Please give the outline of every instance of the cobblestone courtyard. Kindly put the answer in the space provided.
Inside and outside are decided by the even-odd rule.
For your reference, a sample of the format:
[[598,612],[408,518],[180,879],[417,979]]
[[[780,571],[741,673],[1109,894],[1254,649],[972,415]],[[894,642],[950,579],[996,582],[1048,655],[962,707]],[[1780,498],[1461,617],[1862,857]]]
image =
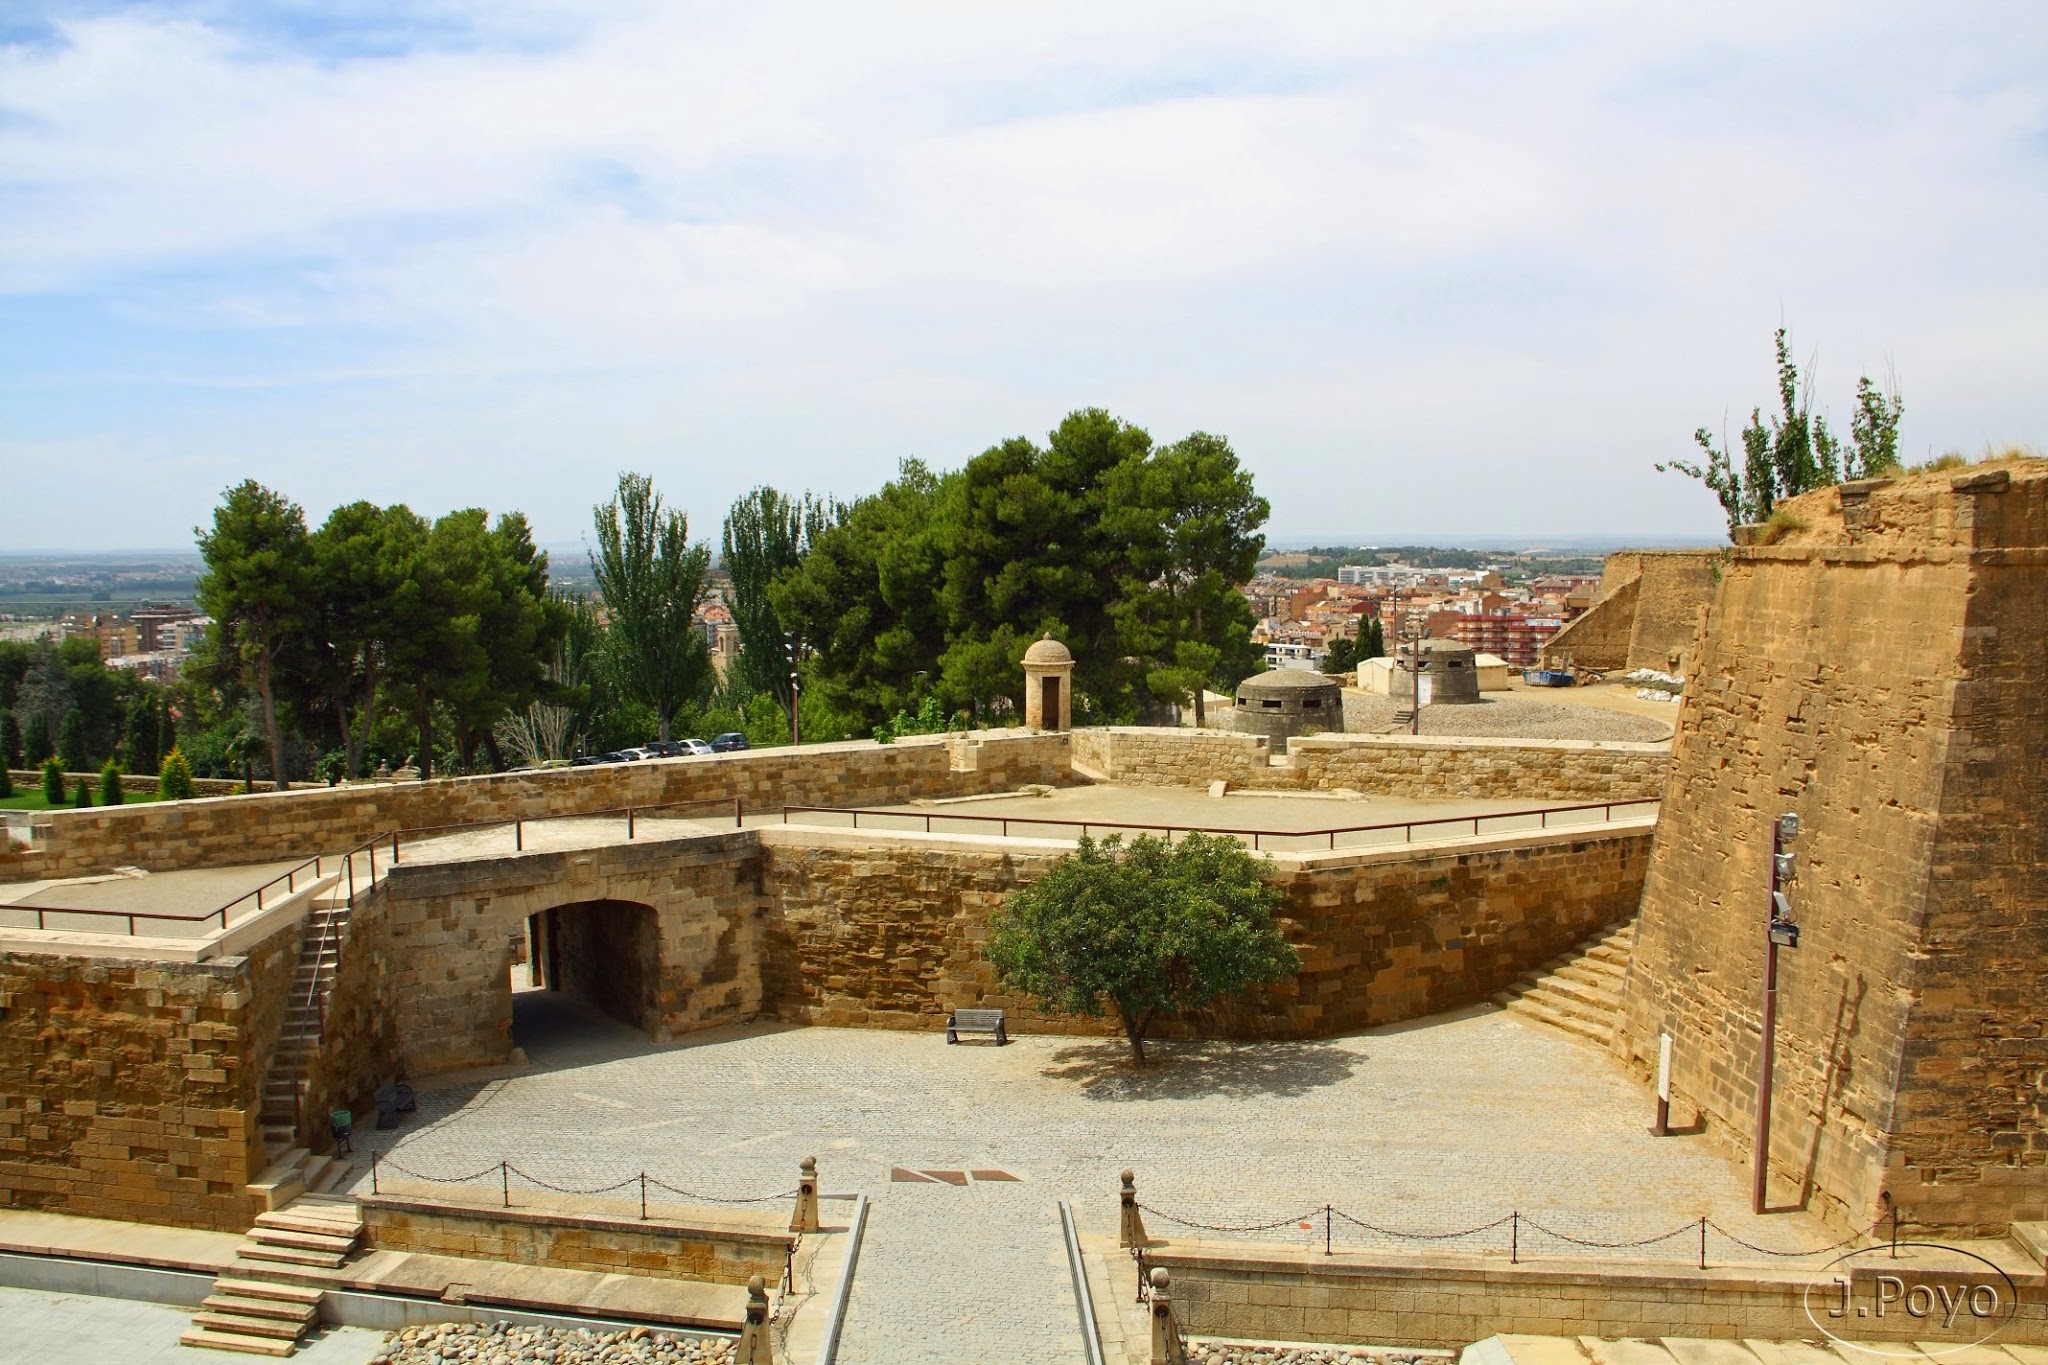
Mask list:
[[[1113,1231],[1119,1169],[1134,1167],[1155,1235],[1189,1235],[1160,1215],[1225,1226],[1284,1222],[1259,1241],[1322,1241],[1295,1222],[1325,1203],[1380,1228],[1436,1234],[1487,1223],[1519,1209],[1522,1255],[1589,1253],[1531,1230],[1529,1220],[1577,1238],[1611,1242],[1647,1237],[1707,1216],[1733,1234],[1775,1249],[1819,1246],[1836,1238],[1805,1213],[1756,1218],[1747,1211],[1747,1177],[1700,1136],[1653,1139],[1646,1130],[1651,1098],[1603,1055],[1490,1007],[1322,1042],[1254,1044],[1159,1043],[1153,1067],[1131,1071],[1121,1041],[1024,1037],[1007,1046],[945,1045],[940,1034],[759,1025],[707,1033],[665,1048],[548,993],[521,992],[515,1009],[530,1068],[423,1084],[419,1116],[400,1131],[360,1136],[412,1172],[451,1177],[474,1173],[495,1191],[500,1159],[562,1186],[592,1188],[644,1171],[683,1188],[736,1199],[790,1190],[801,1157],[817,1154],[826,1192],[866,1192],[876,1201],[848,1321],[848,1360],[906,1359],[901,1342],[925,1340],[945,1359],[973,1359],[977,1342],[1008,1341],[1003,1359],[1075,1360],[1071,1304],[1058,1257],[1056,1198],[1070,1197],[1085,1231]],[[893,1168],[1015,1175],[1018,1183],[908,1184],[890,1179]],[[1696,1227],[1631,1255],[1690,1259],[1699,1253]],[[1339,1220],[1338,1247],[1398,1244]],[[1716,1232],[1708,1251],[1721,1264],[1758,1259]],[[1506,1250],[1506,1229],[1434,1247]]]

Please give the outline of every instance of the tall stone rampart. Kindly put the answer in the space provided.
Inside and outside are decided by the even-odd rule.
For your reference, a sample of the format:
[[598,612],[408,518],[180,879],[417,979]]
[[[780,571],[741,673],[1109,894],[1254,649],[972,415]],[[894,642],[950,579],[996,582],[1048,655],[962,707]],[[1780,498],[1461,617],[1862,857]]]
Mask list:
[[1771,820],[1785,810],[1801,816],[1798,878],[1788,891],[1804,936],[1781,956],[1772,1155],[1774,1201],[1809,1200],[1853,1226],[1877,1220],[1889,1198],[1910,1221],[1980,1231],[2048,1216],[2048,1001],[2043,974],[2048,958],[2048,712],[2039,699],[2048,657],[2048,463],[1989,468],[1824,489],[1784,505],[1797,531],[1777,544],[1734,550],[1707,619],[1686,694],[1627,987],[1623,1050],[1647,1068],[1662,1030],[1675,1035],[1674,1092],[1739,1153],[1750,1154],[1756,1113]]
[[1644,668],[1685,673],[1703,613],[1712,598],[1725,555],[1721,550],[1632,550],[1615,552],[1605,562],[1599,598],[1591,609],[1546,641],[1541,655],[1546,662],[1560,664],[1568,657],[1574,667],[1613,671]]

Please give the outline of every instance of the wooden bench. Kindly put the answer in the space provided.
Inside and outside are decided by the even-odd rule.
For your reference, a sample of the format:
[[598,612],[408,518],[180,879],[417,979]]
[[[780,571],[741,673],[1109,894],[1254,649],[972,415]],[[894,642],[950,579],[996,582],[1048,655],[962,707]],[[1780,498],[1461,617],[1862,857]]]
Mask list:
[[946,1030],[946,1042],[951,1045],[959,1042],[961,1033],[992,1034],[999,1046],[1007,1043],[1004,1011],[999,1009],[957,1009],[949,1017]]

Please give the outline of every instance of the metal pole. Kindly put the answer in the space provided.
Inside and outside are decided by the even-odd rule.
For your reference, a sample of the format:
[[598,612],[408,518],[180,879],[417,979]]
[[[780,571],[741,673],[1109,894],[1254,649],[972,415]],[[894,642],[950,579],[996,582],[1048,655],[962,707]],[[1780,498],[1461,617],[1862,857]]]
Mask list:
[[1516,1210],[1511,1212],[1511,1263],[1518,1263],[1519,1231],[1519,1214]]
[[628,839],[631,840],[635,838],[635,813],[634,808],[629,806],[627,809],[627,827]]
[[1766,901],[1766,949],[1760,1039],[1757,1122],[1753,1160],[1752,1207],[1755,1214],[1762,1214],[1766,1208],[1772,1099],[1777,993],[1778,946],[1768,929],[1775,916],[1775,898],[1778,888],[1776,856],[1781,846],[1779,822],[1774,818],[1771,823],[1772,847],[1770,893]]
[[1332,1206],[1326,1202],[1325,1211],[1325,1248],[1326,1256],[1332,1255]]
[[515,851],[523,851],[523,820],[515,818]]
[[373,1194],[380,1193],[378,1165],[380,1155],[374,1148],[371,1154]]
[[735,796],[733,800],[733,808],[735,828],[743,828],[743,815],[742,798]]
[[509,1161],[501,1161],[501,1179],[504,1207],[509,1208]]
[[1706,1250],[1708,1219],[1703,1215],[1700,1220],[1699,1249],[1699,1268],[1703,1270],[1707,1268]]
[[640,1217],[643,1221],[647,1219],[647,1177],[644,1171],[639,1175],[640,1203]]

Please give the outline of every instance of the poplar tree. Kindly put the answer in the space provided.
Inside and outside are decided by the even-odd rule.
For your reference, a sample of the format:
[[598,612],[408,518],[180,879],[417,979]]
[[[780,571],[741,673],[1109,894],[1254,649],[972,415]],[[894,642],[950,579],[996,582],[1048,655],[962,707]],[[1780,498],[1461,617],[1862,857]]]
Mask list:
[[591,561],[608,626],[611,667],[624,695],[655,710],[660,740],[670,740],[672,720],[678,709],[708,693],[712,670],[707,646],[693,619],[704,598],[710,565],[709,546],[690,543],[684,513],[666,509],[649,476],[622,472],[613,500],[594,508],[596,544]]
[[794,663],[787,631],[771,600],[770,589],[776,578],[797,569],[812,544],[835,518],[835,506],[808,493],[795,500],[768,486],[753,489],[733,504],[724,522],[721,559],[731,583],[729,603],[739,637],[740,651],[731,675],[744,691],[767,693],[789,712],[796,703],[790,677]]

